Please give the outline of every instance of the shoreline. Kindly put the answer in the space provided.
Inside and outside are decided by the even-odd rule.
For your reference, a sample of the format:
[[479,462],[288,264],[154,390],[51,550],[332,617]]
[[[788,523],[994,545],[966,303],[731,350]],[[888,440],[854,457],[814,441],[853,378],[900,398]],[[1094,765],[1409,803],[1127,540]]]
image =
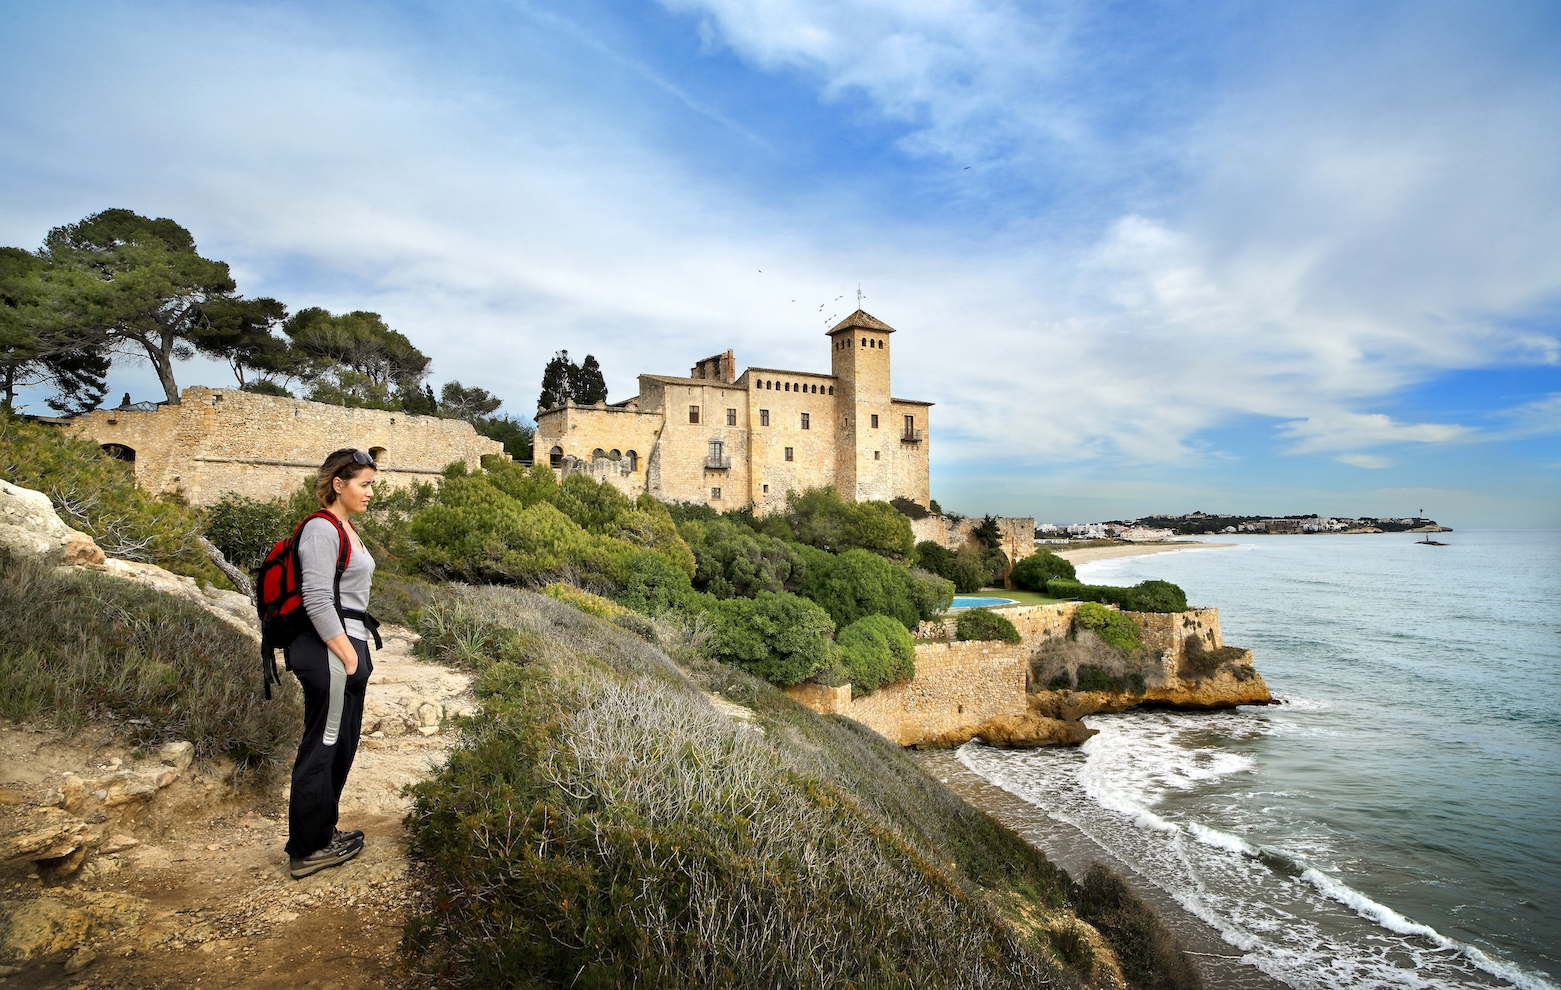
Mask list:
[[1172,543],[1140,544],[1057,550],[1050,551],[1075,565],[1100,561],[1191,549],[1211,549],[1238,546],[1238,543],[1194,541],[1190,540]]
[[1060,820],[989,781],[965,766],[954,750],[912,751],[912,757],[929,775],[942,782],[969,804],[1012,830],[1075,878],[1082,876],[1092,861],[1104,861],[1175,933],[1184,951],[1195,960],[1203,977],[1206,990],[1289,990],[1289,985],[1269,975],[1245,959],[1245,953],[1225,941],[1218,931],[1172,898],[1149,878],[1141,875],[1074,826]]

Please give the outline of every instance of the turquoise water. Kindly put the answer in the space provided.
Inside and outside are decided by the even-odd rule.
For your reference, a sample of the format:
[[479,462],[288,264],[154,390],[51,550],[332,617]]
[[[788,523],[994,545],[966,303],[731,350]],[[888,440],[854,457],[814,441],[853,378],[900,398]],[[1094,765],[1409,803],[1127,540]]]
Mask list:
[[1000,605],[1013,604],[1015,600],[1004,598],[961,595],[955,595],[950,609],[957,609],[975,607],[986,607]]
[[1079,575],[1090,582],[1124,584],[1160,577],[1184,586],[1192,603],[1218,606],[1226,642],[1255,648],[1255,663],[1282,704],[1203,714],[1149,712],[1087,718],[1101,733],[1078,750],[1000,751],[973,744],[958,752],[964,765],[1083,834],[1213,928],[1244,962],[1291,986],[1308,988],[1561,987],[1561,585],[1561,531],[1444,533],[1445,547],[1416,546],[1408,535],[1243,538],[1236,548],[1168,553],[1085,565]]

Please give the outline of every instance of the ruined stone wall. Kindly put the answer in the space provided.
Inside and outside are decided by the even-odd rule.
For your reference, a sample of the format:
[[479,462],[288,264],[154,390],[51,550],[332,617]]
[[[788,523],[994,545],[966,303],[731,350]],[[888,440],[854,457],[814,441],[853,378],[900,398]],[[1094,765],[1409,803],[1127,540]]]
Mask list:
[[[533,446],[536,463],[550,463],[551,452],[558,447],[561,458],[578,460],[562,477],[570,473],[587,473],[600,480],[608,480],[632,499],[647,490],[651,456],[658,439],[662,423],[660,413],[645,414],[636,405],[626,408],[608,406],[580,407],[571,404],[541,413],[537,417],[538,426]],[[618,452],[618,460],[594,458],[597,448],[605,453]],[[604,464],[593,467],[592,460],[606,460]]]
[[[982,519],[967,517],[955,521],[943,516],[930,515],[922,519],[910,521],[916,542],[929,540],[951,549],[957,549],[966,543]],[[1034,528],[1034,517],[997,517],[1002,541],[1001,547],[1013,564],[1035,553]]]
[[484,455],[503,455],[503,445],[478,435],[471,425],[462,421],[376,410],[353,409],[289,398],[194,386],[183,390],[180,405],[163,405],[149,412],[103,409],[72,419],[66,428],[75,435],[133,452],[136,482],[152,492],[182,492],[193,504],[213,504],[229,491],[264,501],[289,494],[318,469],[327,453],[346,446],[372,452],[378,461],[380,485],[392,487],[437,479],[444,466],[459,459],[476,469]]
[[1224,646],[1217,607],[1193,608],[1183,613],[1147,613],[1126,611],[1122,612],[1140,627],[1140,637],[1148,648],[1163,651],[1172,671],[1186,657],[1186,643],[1189,638],[1197,638],[1206,650],[1220,649]]

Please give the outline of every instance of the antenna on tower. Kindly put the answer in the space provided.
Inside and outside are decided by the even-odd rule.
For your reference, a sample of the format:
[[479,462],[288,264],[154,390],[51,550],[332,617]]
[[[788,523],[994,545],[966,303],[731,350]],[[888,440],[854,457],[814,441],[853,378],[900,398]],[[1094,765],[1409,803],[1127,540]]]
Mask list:
[[856,292],[859,311],[861,308],[861,304],[864,298],[861,288],[860,283]]

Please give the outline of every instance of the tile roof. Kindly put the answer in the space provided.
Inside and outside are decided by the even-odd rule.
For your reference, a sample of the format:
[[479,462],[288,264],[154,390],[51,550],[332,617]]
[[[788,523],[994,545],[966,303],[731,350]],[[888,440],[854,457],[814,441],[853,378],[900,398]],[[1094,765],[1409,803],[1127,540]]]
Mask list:
[[858,309],[826,333],[831,336],[848,329],[860,328],[887,332],[891,333],[896,331],[891,327],[862,310]]

